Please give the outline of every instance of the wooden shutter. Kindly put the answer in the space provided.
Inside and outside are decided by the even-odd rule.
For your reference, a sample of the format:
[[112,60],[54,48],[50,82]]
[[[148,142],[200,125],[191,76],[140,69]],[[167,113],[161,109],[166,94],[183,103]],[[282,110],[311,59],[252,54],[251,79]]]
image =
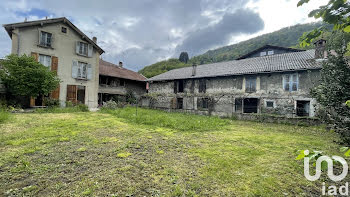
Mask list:
[[35,105],[35,98],[31,97],[30,98],[30,107],[34,107]]
[[54,71],[57,75],[58,65],[58,58],[54,56],[52,56],[51,61],[51,71]]
[[93,46],[90,44],[88,44],[88,57],[92,57],[93,51]]
[[38,61],[38,55],[39,57],[38,53],[33,52],[32,51],[31,56],[35,58],[36,61]]
[[73,59],[72,68],[72,78],[77,78],[78,74],[78,62],[74,60]]
[[67,85],[67,96],[66,101],[71,101],[73,103],[77,103],[77,86],[75,85]]
[[177,81],[174,81],[174,92],[176,95],[178,88],[177,83],[178,85]]
[[91,80],[93,75],[92,65],[91,64],[87,64],[87,80]]
[[172,98],[171,103],[171,107],[172,109],[176,109],[177,107],[177,98],[175,97],[176,98]]
[[59,100],[60,90],[60,86],[59,86],[51,93],[50,97],[53,99],[55,99]]

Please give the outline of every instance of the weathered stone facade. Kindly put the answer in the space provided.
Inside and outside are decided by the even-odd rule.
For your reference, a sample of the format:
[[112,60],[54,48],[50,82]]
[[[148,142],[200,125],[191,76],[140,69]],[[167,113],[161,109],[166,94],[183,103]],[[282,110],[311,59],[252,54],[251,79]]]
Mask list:
[[[294,117],[299,115],[313,117],[315,114],[316,101],[310,95],[310,89],[318,83],[319,75],[319,69],[306,70],[287,72],[278,72],[258,74],[228,76],[205,78],[205,92],[199,92],[201,79],[184,79],[183,91],[175,93],[174,88],[175,82],[180,80],[158,81],[154,81],[149,84],[149,94],[143,99],[142,106],[148,107],[196,113],[206,115],[210,115],[226,116],[230,117],[242,113],[254,113],[283,115],[289,117]],[[298,86],[296,91],[285,91],[283,84],[283,76],[291,74],[298,74]],[[255,91],[246,91],[247,80],[252,77],[256,77],[256,84]],[[305,104],[307,109],[302,109],[307,112],[303,114],[298,113],[300,106],[305,107]],[[183,101],[182,106],[177,103]]]

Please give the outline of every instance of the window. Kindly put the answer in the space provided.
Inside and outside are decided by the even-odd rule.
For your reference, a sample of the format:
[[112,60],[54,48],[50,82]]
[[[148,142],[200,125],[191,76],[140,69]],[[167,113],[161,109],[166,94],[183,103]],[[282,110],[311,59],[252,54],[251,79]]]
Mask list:
[[200,79],[199,82],[199,93],[205,93],[206,91],[206,80],[204,79]]
[[244,101],[243,112],[246,113],[257,113],[258,109],[259,101],[259,99],[255,98],[245,98]]
[[121,86],[125,86],[125,80],[124,79],[120,79],[119,83],[120,81],[119,85]]
[[242,107],[243,101],[242,103],[242,98],[236,98],[235,101],[235,112],[242,112]]
[[78,67],[77,78],[82,79],[87,79],[87,64],[82,62],[78,62]]
[[246,77],[246,92],[255,92],[256,90],[256,77]]
[[67,33],[67,28],[65,27],[61,27],[61,32],[63,33]]
[[183,98],[177,98],[177,109],[183,109]]
[[266,56],[266,51],[262,51],[264,52],[260,52],[260,56]]
[[41,31],[40,32],[39,45],[47,47],[51,47],[52,35],[52,34],[47,32]]
[[274,53],[274,51],[272,50],[270,51],[268,51],[268,55],[273,55]]
[[289,92],[296,91],[298,90],[298,74],[296,73],[292,74],[287,74],[283,76],[283,87],[285,91],[291,91]]
[[198,98],[197,103],[197,108],[202,109],[208,109],[209,105],[209,98]]
[[266,101],[266,107],[269,108],[273,108],[274,106],[274,102],[272,101]]
[[296,106],[296,115],[299,116],[309,116],[310,112],[310,101],[297,101]]
[[49,68],[51,68],[51,56],[50,56],[39,54],[39,62],[43,65]]
[[182,80],[177,80],[179,81],[174,81],[174,91],[175,95],[176,93],[180,93],[184,92],[184,81]]
[[87,56],[88,54],[88,44],[83,42],[79,42],[78,54]]

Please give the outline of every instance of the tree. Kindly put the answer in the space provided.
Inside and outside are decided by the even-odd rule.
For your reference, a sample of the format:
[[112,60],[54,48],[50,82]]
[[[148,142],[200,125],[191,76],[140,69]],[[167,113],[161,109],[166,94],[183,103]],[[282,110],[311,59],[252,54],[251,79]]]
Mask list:
[[181,52],[180,56],[179,57],[179,61],[184,62],[182,63],[187,63],[189,59],[188,53],[186,52]]
[[60,81],[56,74],[52,72],[46,67],[38,62],[32,57],[25,55],[21,56],[13,55],[9,55],[1,62],[0,77],[8,92],[9,93],[14,96],[27,96],[36,97],[40,95],[47,95],[57,88],[60,82]]
[[323,66],[321,72],[321,79],[320,84],[311,91],[311,93],[316,99],[320,105],[319,113],[321,118],[337,132],[341,135],[342,139],[348,144],[350,144],[350,111],[348,106],[350,102],[346,101],[350,99],[350,68],[349,61],[345,55],[347,43],[350,43],[350,34],[340,31],[336,31],[329,39],[327,45],[328,60],[323,62]]
[[[333,30],[338,31],[343,31],[349,33],[350,31],[350,2],[346,0],[329,0],[328,4],[321,6],[317,9],[314,10],[309,13],[309,17],[313,17],[317,19],[321,18],[325,23],[333,25]],[[308,32],[305,32],[303,36],[300,39],[300,46],[307,46],[311,44],[316,38],[320,36],[325,28],[325,25]],[[304,4],[309,2],[311,0],[300,0],[297,5],[298,7]],[[348,43],[346,47],[347,47],[347,53],[350,54],[350,43]]]

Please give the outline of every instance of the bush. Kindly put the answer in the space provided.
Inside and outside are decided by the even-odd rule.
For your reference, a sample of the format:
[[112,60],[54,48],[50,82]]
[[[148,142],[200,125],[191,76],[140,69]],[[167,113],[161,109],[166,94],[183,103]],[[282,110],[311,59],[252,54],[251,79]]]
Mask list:
[[44,98],[44,102],[47,107],[57,107],[61,104],[60,103],[58,99],[54,99],[49,97],[45,97],[47,98]]

